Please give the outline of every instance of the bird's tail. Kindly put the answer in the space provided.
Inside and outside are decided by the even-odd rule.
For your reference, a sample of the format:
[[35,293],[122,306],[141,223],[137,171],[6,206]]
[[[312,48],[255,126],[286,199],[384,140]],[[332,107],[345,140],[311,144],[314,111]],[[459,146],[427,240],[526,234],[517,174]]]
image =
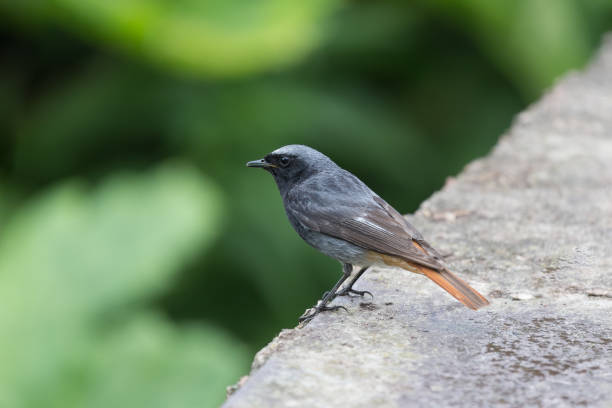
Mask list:
[[438,271],[424,267],[417,268],[426,276],[437,284],[466,306],[474,310],[478,309],[489,304],[487,299],[461,279],[446,269]]
[[[418,270],[441,287],[466,306],[474,310],[478,309],[489,304],[488,300],[464,281],[445,268],[439,271],[422,266],[417,266]],[[423,246],[413,240],[413,245],[422,252],[427,253]]]

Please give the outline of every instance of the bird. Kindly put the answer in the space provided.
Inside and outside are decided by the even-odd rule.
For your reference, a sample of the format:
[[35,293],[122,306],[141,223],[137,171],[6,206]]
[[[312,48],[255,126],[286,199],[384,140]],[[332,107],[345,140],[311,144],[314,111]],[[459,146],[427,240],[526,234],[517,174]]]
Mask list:
[[[336,310],[344,306],[327,306],[336,296],[363,296],[371,292],[354,290],[353,285],[372,266],[395,267],[426,276],[470,309],[476,310],[488,304],[488,300],[447,268],[441,254],[424,239],[421,233],[396,210],[353,174],[339,166],[324,154],[308,146],[295,144],[281,147],[265,155],[263,159],[247,162],[247,167],[264,169],[273,176],[283,201],[285,211],[291,225],[304,241],[319,251],[342,263],[342,276],[330,291],[326,292],[319,303],[300,317],[299,322],[309,321],[321,312]],[[343,289],[339,290],[352,273],[355,266],[359,268],[353,278]]]

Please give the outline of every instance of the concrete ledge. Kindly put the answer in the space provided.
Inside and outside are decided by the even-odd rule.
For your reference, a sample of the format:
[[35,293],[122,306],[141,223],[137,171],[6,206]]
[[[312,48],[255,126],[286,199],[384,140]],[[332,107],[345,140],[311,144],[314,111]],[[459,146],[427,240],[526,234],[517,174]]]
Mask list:
[[376,296],[372,303],[359,299],[337,299],[333,304],[342,304],[350,310],[321,314],[306,326],[284,331],[256,356],[252,370],[225,403],[225,407],[272,407],[537,406],[612,406],[612,37],[608,37],[594,63],[584,72],[567,76],[536,104],[518,116],[511,130],[503,137],[490,155],[470,164],[459,177],[449,180],[443,189],[425,202],[411,220],[440,252],[450,252],[450,268],[491,299],[492,305],[476,313],[466,308],[425,278],[397,270],[371,270],[355,287],[371,291]]

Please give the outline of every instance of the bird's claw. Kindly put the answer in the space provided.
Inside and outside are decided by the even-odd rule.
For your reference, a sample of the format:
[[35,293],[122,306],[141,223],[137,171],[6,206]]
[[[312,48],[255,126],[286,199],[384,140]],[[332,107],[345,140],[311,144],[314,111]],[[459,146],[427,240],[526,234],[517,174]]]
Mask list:
[[306,311],[298,320],[300,323],[309,321],[313,318],[318,314],[325,311],[335,311],[333,310],[344,309],[348,314],[348,310],[347,308],[343,306],[338,305],[336,306],[317,306],[313,308]]
[[356,290],[351,288],[347,288],[338,293],[337,292],[337,296],[347,296],[354,297],[350,295],[352,294],[362,297],[366,294],[367,294],[373,299],[374,297],[372,293],[366,290],[362,291]]

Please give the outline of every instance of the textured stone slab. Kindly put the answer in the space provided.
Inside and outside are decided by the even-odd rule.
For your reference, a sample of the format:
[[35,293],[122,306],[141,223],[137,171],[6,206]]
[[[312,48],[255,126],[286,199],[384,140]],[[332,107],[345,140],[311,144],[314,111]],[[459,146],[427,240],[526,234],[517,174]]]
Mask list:
[[448,263],[454,271],[491,299],[491,306],[476,312],[467,309],[425,278],[398,270],[372,270],[355,286],[376,294],[372,303],[359,299],[335,299],[350,310],[322,314],[306,326],[284,331],[256,356],[252,371],[225,403],[225,407],[284,407],[531,406],[612,406],[612,37],[608,37],[596,61],[584,72],[567,76],[536,104],[518,116],[510,131],[503,137],[490,155],[470,164],[458,178],[449,180],[443,189],[425,202],[411,220],[439,251],[451,253]]

